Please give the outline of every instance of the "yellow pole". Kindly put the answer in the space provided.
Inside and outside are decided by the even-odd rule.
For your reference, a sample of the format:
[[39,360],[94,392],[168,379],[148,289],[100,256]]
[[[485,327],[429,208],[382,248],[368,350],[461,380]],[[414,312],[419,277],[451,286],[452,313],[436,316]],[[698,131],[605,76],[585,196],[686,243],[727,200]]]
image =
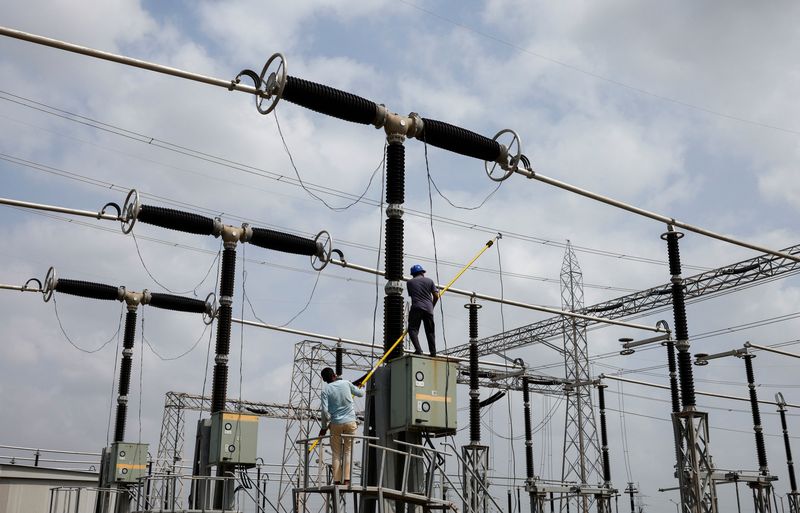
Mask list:
[[[470,262],[466,264],[444,288],[437,294],[440,299],[444,294],[465,271],[488,249],[489,249],[500,236],[500,233],[496,237],[488,241],[485,245],[475,256]],[[407,328],[401,335],[384,354],[374,367],[360,383],[358,388],[363,388],[367,382],[373,375],[377,368],[381,366],[389,355],[404,338],[407,333]]]

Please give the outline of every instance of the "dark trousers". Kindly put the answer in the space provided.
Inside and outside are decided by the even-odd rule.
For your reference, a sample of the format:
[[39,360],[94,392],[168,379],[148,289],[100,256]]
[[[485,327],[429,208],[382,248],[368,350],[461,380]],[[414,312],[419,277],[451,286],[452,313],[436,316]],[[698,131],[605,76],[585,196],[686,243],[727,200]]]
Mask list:
[[412,307],[409,312],[408,329],[408,333],[417,354],[422,354],[422,350],[419,341],[418,334],[421,322],[423,323],[428,344],[430,355],[436,356],[435,329],[433,314],[421,309]]

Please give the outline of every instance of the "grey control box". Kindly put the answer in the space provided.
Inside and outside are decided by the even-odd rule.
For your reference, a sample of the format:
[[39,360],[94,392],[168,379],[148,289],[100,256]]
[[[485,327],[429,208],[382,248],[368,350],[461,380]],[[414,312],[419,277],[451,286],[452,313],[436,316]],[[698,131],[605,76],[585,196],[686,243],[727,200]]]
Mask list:
[[245,466],[255,466],[257,455],[258,416],[236,412],[223,412],[212,413],[209,446],[209,458],[208,462],[210,465],[229,464]]
[[457,365],[444,359],[417,355],[406,355],[390,362],[390,411],[389,428],[390,432],[405,431],[422,431],[437,435],[455,434],[457,427],[456,395],[457,383]]
[[105,483],[136,483],[138,480],[146,475],[147,458],[149,446],[145,443],[134,443],[116,442],[103,451],[106,459],[105,468]]

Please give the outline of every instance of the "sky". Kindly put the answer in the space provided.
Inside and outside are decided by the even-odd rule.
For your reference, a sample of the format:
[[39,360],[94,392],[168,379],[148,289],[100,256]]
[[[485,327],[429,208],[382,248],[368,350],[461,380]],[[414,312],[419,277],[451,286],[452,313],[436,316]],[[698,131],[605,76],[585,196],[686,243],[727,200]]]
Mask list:
[[[580,1],[417,1],[194,2],[34,0],[0,6],[4,26],[227,80],[246,68],[258,72],[274,52],[284,53],[290,75],[352,91],[402,114],[416,112],[488,135],[513,128],[536,172],[705,228],[778,250],[798,243],[800,107],[795,99],[800,77],[794,64],[800,49],[797,3]],[[136,187],[144,202],[308,236],[327,230],[350,263],[382,268],[381,168],[384,132],[326,117],[282,101],[271,115],[259,115],[250,95],[2,37],[0,41],[0,197],[95,211]],[[487,178],[482,163],[412,141],[406,143],[405,267],[420,262],[437,281],[445,283],[498,231],[505,237],[456,283],[462,289],[560,309],[559,275],[566,241],[573,243],[583,273],[587,306],[667,282],[665,226],[517,175],[498,185]],[[60,296],[46,305],[37,294],[1,291],[0,408],[0,445],[96,451],[107,442],[121,304]],[[138,224],[127,237],[115,223],[1,207],[0,283],[19,285],[54,266],[62,277],[200,297],[213,291],[219,241]],[[319,333],[367,341],[381,340],[381,287],[371,275],[331,266],[317,275],[307,259],[240,245],[234,315]],[[142,307],[136,348],[128,434],[157,446],[165,391],[209,392],[208,332],[198,317]],[[636,481],[648,512],[671,512],[678,494],[657,489],[675,486],[667,391],[611,382],[608,392],[612,476],[618,489]],[[688,306],[692,352],[718,353],[749,341],[766,345],[796,340],[799,283],[793,276]],[[286,403],[294,345],[303,337],[234,326],[228,396]],[[720,469],[756,469],[752,422],[745,403],[700,398],[711,424],[711,451]],[[503,499],[505,477],[524,474],[523,448],[521,396],[513,394],[485,414],[497,495]],[[553,397],[536,397],[533,402],[535,427],[554,409],[533,440],[538,476],[559,479],[565,412]],[[689,233],[680,241],[686,276],[757,256],[755,252]],[[754,362],[760,397],[768,399],[781,390],[789,403],[800,403],[794,361],[762,353]],[[649,349],[627,357],[592,358],[592,375],[626,370],[629,378],[666,384],[665,355]],[[743,362],[727,358],[694,370],[698,389],[745,396]],[[468,342],[465,297],[449,296],[436,316],[440,348]],[[480,312],[481,337],[548,318],[544,313],[487,303]],[[762,410],[770,464],[779,494],[787,491],[785,459],[773,406]],[[507,353],[524,359],[534,371],[563,376],[558,354],[543,346],[528,346]],[[593,357],[618,350],[620,337],[648,335],[617,326],[589,332],[588,347]],[[270,440],[283,438],[282,422],[262,421],[259,453],[270,462],[280,457]],[[735,505],[735,491],[727,484],[719,488],[721,506]],[[298,186],[298,177],[332,207],[352,207],[332,210]],[[650,325],[672,314],[665,312],[635,320]],[[466,390],[459,389],[459,406],[466,404]],[[790,413],[790,430],[797,428],[797,414]],[[34,419],[21,429],[17,419]]]

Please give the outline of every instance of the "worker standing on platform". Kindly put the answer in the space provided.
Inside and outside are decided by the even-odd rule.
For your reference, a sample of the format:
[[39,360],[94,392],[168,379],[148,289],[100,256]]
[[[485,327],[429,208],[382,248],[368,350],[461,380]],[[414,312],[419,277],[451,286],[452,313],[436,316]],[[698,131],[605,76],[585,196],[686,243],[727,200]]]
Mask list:
[[433,314],[433,309],[439,298],[435,283],[430,279],[424,276],[426,270],[419,264],[414,264],[410,270],[412,279],[407,282],[407,288],[411,301],[408,323],[408,332],[415,349],[415,354],[421,355],[422,351],[418,337],[420,323],[424,324],[430,355],[436,357],[435,328]]
[[340,484],[349,485],[350,481],[351,459],[353,439],[349,436],[342,437],[343,434],[352,435],[356,433],[357,427],[353,396],[364,397],[364,392],[348,381],[337,376],[332,368],[326,367],[320,372],[324,383],[321,395],[322,427],[319,433],[320,438],[325,435],[329,426],[331,433],[332,465],[334,484]]

